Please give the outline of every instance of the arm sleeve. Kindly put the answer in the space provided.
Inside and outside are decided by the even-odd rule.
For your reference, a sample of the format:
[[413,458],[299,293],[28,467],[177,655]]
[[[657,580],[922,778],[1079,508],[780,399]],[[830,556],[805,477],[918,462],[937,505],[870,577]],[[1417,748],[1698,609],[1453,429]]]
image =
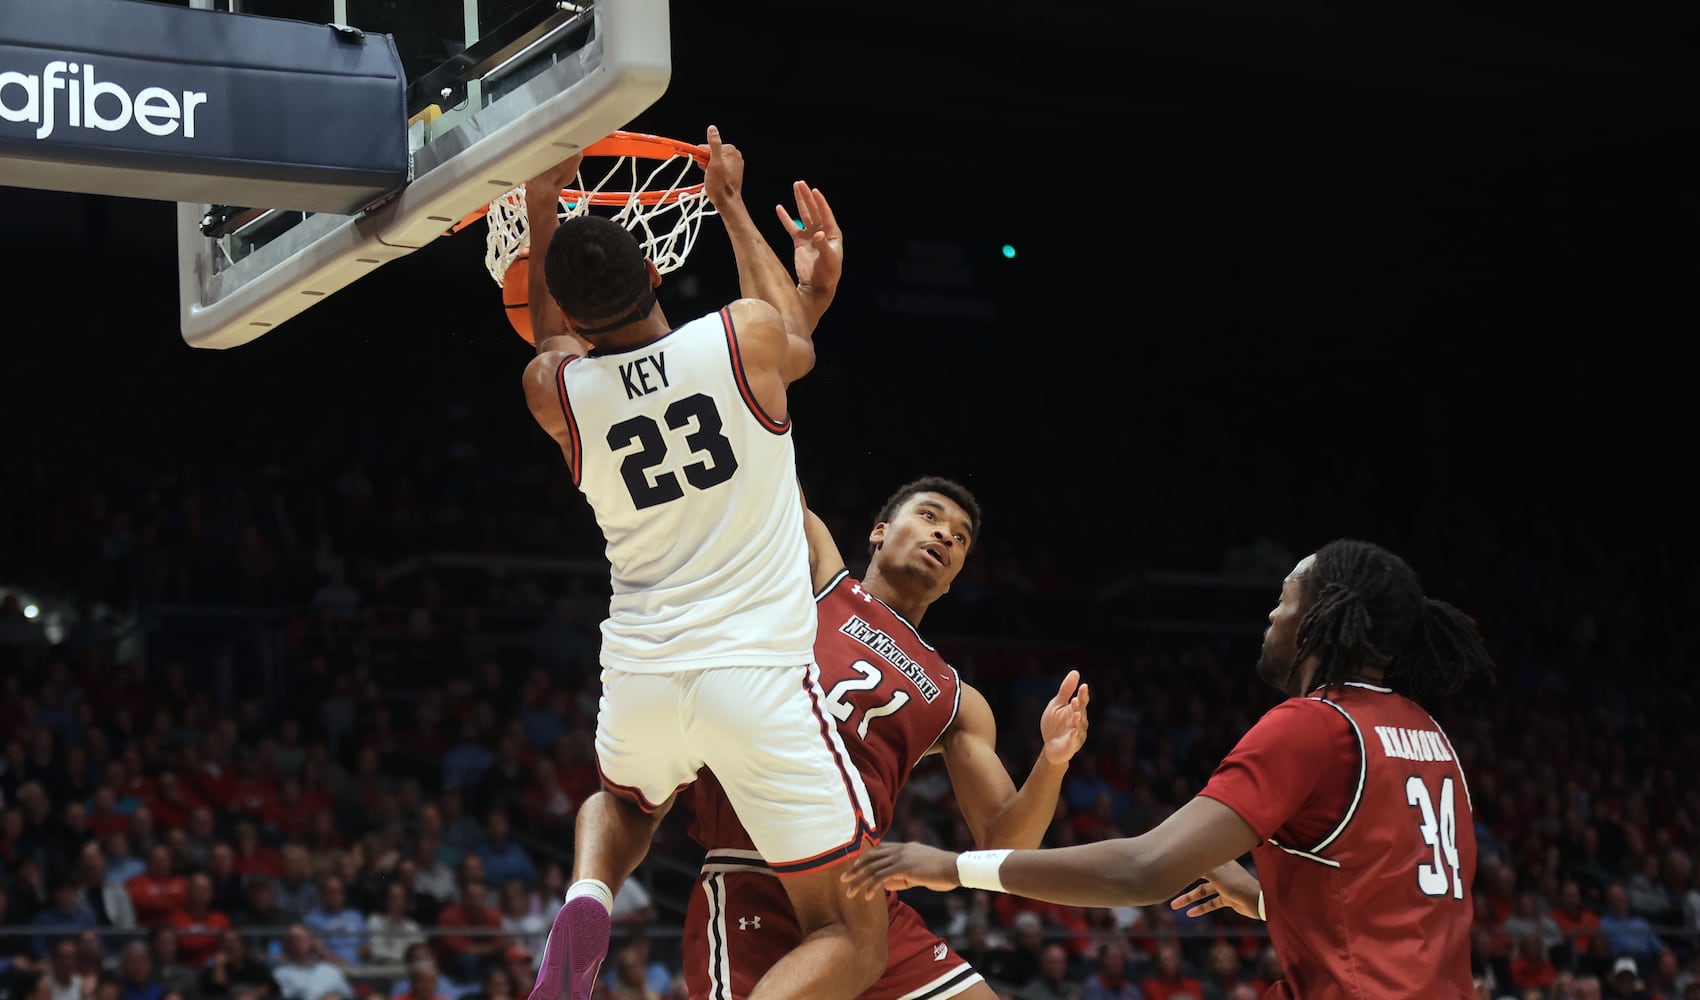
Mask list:
[[1302,829],[1318,826],[1325,830],[1337,822],[1349,804],[1349,791],[1356,783],[1359,751],[1356,737],[1348,720],[1333,707],[1308,698],[1292,698],[1270,710],[1249,730],[1217,768],[1200,794],[1223,803],[1240,816],[1264,842],[1290,824]]

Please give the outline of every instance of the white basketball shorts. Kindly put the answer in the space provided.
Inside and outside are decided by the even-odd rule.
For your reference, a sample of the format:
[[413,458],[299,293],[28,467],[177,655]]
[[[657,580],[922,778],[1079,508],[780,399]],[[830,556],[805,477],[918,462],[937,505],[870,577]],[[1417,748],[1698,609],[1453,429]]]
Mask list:
[[867,792],[825,707],[817,666],[792,667],[721,667],[671,673],[634,673],[604,668],[596,737],[598,764],[605,787],[650,813],[691,782],[705,763],[714,772],[755,846],[778,875],[797,875],[824,868],[858,853],[865,836],[872,839],[873,813]]

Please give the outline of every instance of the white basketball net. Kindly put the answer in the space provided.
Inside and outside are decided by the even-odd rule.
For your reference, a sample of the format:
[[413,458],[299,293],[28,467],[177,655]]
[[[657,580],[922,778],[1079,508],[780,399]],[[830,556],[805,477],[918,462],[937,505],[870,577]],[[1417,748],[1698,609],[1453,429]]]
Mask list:
[[[680,190],[702,181],[701,169],[692,157],[677,153],[665,160],[630,156],[605,157],[613,161],[595,187],[585,186],[585,166],[582,162],[573,187],[590,195],[610,190],[631,192],[629,197],[620,205],[592,205],[589,196],[572,203],[560,196],[558,214],[562,221],[598,210],[634,233],[661,274],[680,268],[693,247],[704,215],[715,214],[709,199],[703,193]],[[486,216],[488,224],[486,267],[497,284],[502,286],[507,268],[530,245],[523,184],[491,202]],[[644,204],[639,196],[645,193],[663,192],[656,204]],[[640,162],[649,172],[640,176]]]

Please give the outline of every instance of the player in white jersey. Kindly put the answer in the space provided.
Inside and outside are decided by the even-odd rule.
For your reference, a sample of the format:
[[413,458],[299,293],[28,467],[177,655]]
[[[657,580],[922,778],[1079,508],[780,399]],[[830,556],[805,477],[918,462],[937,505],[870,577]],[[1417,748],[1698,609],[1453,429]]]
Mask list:
[[576,175],[576,157],[531,182],[527,216],[534,249],[529,264],[529,301],[538,354],[525,373],[526,396],[535,419],[554,437],[605,535],[614,591],[603,633],[603,685],[595,745],[605,790],[581,806],[576,831],[573,884],[554,924],[531,1000],[588,999],[607,949],[612,896],[644,857],[660,815],[705,764],[713,770],[762,855],[796,866],[786,886],[806,937],[758,983],[751,1000],[854,997],[878,978],[886,963],[887,909],[883,901],[851,900],[836,888],[835,866],[855,855],[871,832],[873,812],[863,787],[848,778],[849,756],[827,714],[812,654],[816,621],[785,389],[814,366],[813,329],[833,297],[841,267],[841,236],[823,196],[797,182],[799,228],[780,210],[795,243],[798,283],[774,254],[742,203],[742,155],[709,128],[705,190],[732,237],[743,297],[714,313],[672,328],[654,300],[661,277],[632,235],[614,221],[588,216],[559,222],[552,196]]

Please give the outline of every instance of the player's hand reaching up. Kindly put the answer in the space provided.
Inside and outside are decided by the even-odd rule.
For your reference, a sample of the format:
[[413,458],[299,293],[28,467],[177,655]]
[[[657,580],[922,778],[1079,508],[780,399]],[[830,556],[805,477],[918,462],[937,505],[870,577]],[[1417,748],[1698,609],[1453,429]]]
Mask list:
[[573,185],[577,177],[583,156],[582,152],[573,154],[554,166],[540,173],[526,184],[528,196],[527,206],[531,208],[530,192],[554,192],[556,200],[561,190]]
[[1170,901],[1171,910],[1186,909],[1187,916],[1196,917],[1225,907],[1251,919],[1259,919],[1258,904],[1261,893],[1259,882],[1237,862],[1231,861],[1206,874],[1202,884]]
[[1086,740],[1088,725],[1086,709],[1089,702],[1089,685],[1081,684],[1079,671],[1071,670],[1064,678],[1056,695],[1046,707],[1041,718],[1041,732],[1044,743],[1043,754],[1051,764],[1066,764],[1081,748]]
[[723,214],[729,209],[742,204],[741,188],[744,174],[744,163],[741,151],[731,144],[723,143],[717,127],[710,125],[707,130],[707,141],[704,146],[709,152],[709,161],[705,169],[705,194],[717,210]]
[[794,269],[800,288],[804,291],[831,295],[835,291],[842,272],[842,235],[830,206],[818,188],[812,188],[800,179],[793,184],[798,218],[793,219],[780,204],[774,209],[794,244]]

